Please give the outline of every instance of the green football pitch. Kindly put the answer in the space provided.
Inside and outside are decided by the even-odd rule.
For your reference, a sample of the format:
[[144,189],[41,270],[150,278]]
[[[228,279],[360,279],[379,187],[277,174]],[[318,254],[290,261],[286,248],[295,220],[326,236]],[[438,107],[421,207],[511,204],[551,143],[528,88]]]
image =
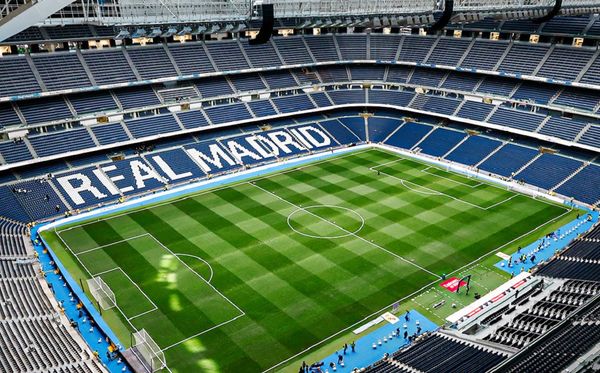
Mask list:
[[145,329],[164,352],[170,371],[256,372],[266,370],[343,330],[350,330],[367,317],[388,309],[391,304],[439,281],[440,274],[450,274],[541,226],[566,214],[564,207],[519,194],[382,150],[370,149],[358,151],[274,174],[183,197],[166,202],[45,233],[46,239],[75,279],[83,282],[92,276],[101,277],[115,294],[116,307],[103,311],[103,316],[123,343],[129,344],[131,331]]

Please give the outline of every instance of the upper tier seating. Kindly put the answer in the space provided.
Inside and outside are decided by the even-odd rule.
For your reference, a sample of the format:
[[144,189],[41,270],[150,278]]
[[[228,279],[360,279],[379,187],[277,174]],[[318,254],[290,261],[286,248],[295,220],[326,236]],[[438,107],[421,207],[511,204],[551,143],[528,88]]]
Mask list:
[[548,51],[548,46],[540,45],[534,45],[517,43],[513,43],[508,53],[502,61],[502,62],[497,70],[513,73],[520,73],[526,75],[531,75],[535,70]]
[[42,80],[47,89],[51,91],[66,90],[66,89],[86,87],[92,85],[76,53],[62,53],[58,54],[36,55],[32,57],[36,68],[39,73]]
[[94,79],[98,85],[121,83],[136,81],[137,79],[135,74],[121,49],[116,49],[112,50],[85,51],[81,53]]
[[0,96],[8,96],[21,95],[38,92],[40,91],[40,87],[25,57],[15,57],[13,58],[4,58],[0,59],[0,87]]
[[183,44],[179,43],[180,44],[169,44],[169,51],[181,73],[185,75],[208,73],[214,72],[215,70],[202,44],[200,43],[187,43]]

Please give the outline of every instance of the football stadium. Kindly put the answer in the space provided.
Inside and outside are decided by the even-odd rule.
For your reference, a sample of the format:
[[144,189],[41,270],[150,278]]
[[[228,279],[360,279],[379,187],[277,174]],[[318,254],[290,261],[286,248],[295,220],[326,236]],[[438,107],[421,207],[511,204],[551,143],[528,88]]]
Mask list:
[[600,372],[600,0],[399,0],[302,1],[298,0],[0,0],[0,373],[232,372],[369,373]]

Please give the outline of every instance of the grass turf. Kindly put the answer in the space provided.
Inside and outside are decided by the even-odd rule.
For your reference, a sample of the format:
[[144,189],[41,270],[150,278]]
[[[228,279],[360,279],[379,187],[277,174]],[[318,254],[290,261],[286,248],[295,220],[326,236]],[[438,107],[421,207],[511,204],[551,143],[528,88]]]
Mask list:
[[104,316],[123,343],[128,343],[131,328],[145,328],[165,352],[169,366],[173,372],[202,371],[260,371],[271,367],[437,280],[437,274],[450,273],[508,242],[565,213],[565,208],[528,197],[379,150],[368,150],[200,194],[74,227],[45,235],[48,241],[75,278],[85,278],[98,273],[115,292],[119,308],[104,312]]

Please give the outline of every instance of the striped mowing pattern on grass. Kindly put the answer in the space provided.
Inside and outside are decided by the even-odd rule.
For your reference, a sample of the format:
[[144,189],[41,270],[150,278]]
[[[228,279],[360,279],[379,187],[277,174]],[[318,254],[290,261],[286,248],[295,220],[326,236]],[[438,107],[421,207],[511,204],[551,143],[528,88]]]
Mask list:
[[564,208],[524,196],[380,150],[370,150],[352,154],[166,203],[66,229],[47,238],[76,279],[99,273],[115,293],[121,313],[116,310],[105,312],[104,316],[122,341],[129,341],[128,333],[133,327],[147,329],[165,352],[170,369],[175,372],[200,371],[244,372],[264,370],[342,330],[428,284],[437,281],[439,274],[450,272],[562,214]]

